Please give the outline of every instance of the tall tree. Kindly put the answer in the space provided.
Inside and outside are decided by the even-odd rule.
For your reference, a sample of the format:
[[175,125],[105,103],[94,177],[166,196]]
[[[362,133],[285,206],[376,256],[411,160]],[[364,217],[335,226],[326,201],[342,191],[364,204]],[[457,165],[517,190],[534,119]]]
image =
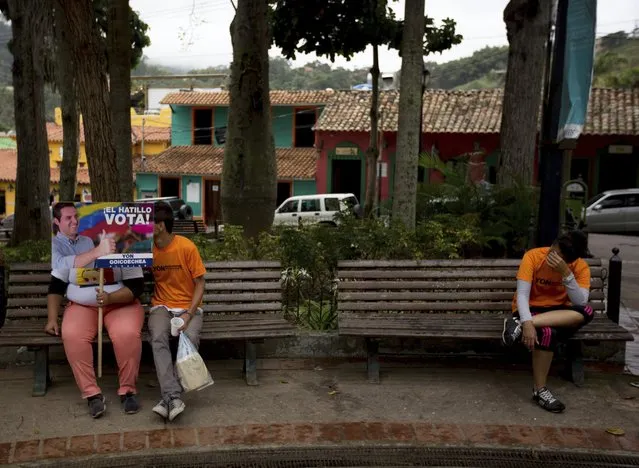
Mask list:
[[68,36],[68,29],[65,16],[60,8],[54,8],[55,12],[56,57],[57,87],[61,96],[61,108],[63,131],[63,157],[60,170],[59,199],[63,201],[73,201],[75,196],[77,181],[77,170],[79,155],[79,130],[80,117],[74,72],[75,68],[70,49],[70,40]]
[[273,220],[277,186],[277,170],[270,115],[269,74],[268,50],[270,43],[269,13],[268,0],[239,0],[234,18],[230,27],[233,50],[233,61],[231,65],[230,94],[227,139],[225,146],[221,198],[225,224],[243,225],[245,236],[253,237],[270,228]]
[[18,155],[16,185],[16,206],[14,230],[11,242],[15,245],[26,240],[46,239],[50,236],[51,226],[49,211],[49,158],[45,120],[44,87],[47,74],[45,61],[47,44],[46,33],[51,30],[50,24],[52,12],[47,0],[10,0],[0,2],[0,9],[11,22],[12,28],[12,40],[10,46],[13,57],[12,76],[13,80],[16,133]]
[[106,56],[101,41],[100,33],[95,17],[92,0],[56,0],[56,6],[61,8],[67,22],[71,55],[74,61],[80,106],[82,112],[85,141],[93,201],[116,201],[120,199],[119,177],[116,153],[113,142],[112,119],[110,109],[110,98],[108,89]]
[[546,61],[546,48],[550,30],[551,8],[552,2],[544,0],[510,0],[503,13],[503,18],[506,24],[509,49],[500,134],[500,157],[498,171],[498,180],[500,184],[510,185],[517,181],[529,184],[533,182],[535,148],[537,142],[539,115],[542,99],[542,92]]
[[131,124],[130,113],[131,101],[130,97],[131,87],[131,46],[130,9],[128,0],[111,0],[108,11],[109,25],[107,34],[110,87],[110,97],[114,143],[116,154],[119,178],[120,201],[133,201],[133,180],[131,138]]
[[423,93],[423,73],[424,69],[422,40],[426,24],[423,15],[425,4],[425,0],[405,0],[405,21],[401,47],[402,64],[401,69],[401,90],[399,104],[399,114],[393,207],[393,217],[409,228],[414,228],[416,216],[417,171],[421,133],[421,117]]
[[[114,142],[120,167],[118,172],[126,175],[120,176],[120,200],[130,200],[132,195],[132,172],[129,98],[130,94],[130,76],[129,67],[135,67],[142,58],[144,48],[151,43],[147,33],[148,27],[127,4],[127,17],[128,30],[125,34],[109,33],[110,28],[124,28],[124,20],[119,19],[113,27],[110,14],[116,3],[105,0],[93,0],[93,7],[100,34],[101,47],[107,58],[114,56],[117,70],[113,70],[113,62],[108,62],[111,66],[109,73],[116,74],[110,94],[113,112]],[[56,29],[56,64],[58,75],[58,87],[60,91],[63,126],[64,145],[63,152],[64,156],[61,169],[60,199],[73,199],[75,193],[79,142],[79,113],[76,80],[74,74],[73,58],[70,51],[71,46],[65,17],[61,8],[55,8]],[[123,6],[119,4],[119,16],[124,16]],[[119,38],[123,41],[113,44],[115,38]],[[113,102],[115,96],[120,96],[115,104]],[[131,44],[122,43],[128,39]],[[129,61],[124,72],[126,60]],[[128,127],[125,131],[120,127]]]
[[[371,127],[369,145],[366,154],[366,193],[364,206],[367,214],[371,213],[375,203],[377,183],[377,160],[379,156],[378,137],[379,66],[377,62],[377,48],[384,44],[394,49],[400,49],[405,22],[397,20],[389,5],[393,0],[369,0],[362,2],[338,0],[327,0],[320,2],[302,2],[295,0],[278,0],[272,16],[274,42],[288,59],[294,59],[296,52],[305,53],[314,53],[320,56],[326,56],[333,62],[338,54],[349,60],[355,53],[363,52],[369,45],[373,45],[373,65],[370,70],[373,86],[370,111]],[[420,41],[424,55],[434,52],[441,52],[460,42],[462,37],[455,33],[455,22],[450,19],[443,20],[441,27],[434,27],[432,19],[423,16],[423,9],[420,15],[427,26],[423,31],[423,37]]]

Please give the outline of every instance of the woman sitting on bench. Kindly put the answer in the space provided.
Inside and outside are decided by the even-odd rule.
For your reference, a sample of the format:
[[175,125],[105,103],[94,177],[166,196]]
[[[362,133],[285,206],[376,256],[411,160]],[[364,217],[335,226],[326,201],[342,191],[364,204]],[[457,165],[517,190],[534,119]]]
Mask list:
[[565,409],[565,405],[553,395],[547,387],[547,379],[556,347],[558,342],[567,340],[578,330],[593,319],[593,310],[588,304],[591,277],[589,268],[583,258],[587,253],[587,239],[582,231],[571,231],[559,236],[551,247],[535,248],[527,252],[522,259],[517,276],[517,292],[513,301],[513,316],[505,319],[502,340],[507,347],[521,341],[532,353],[532,362],[534,383],[533,399],[541,407],[551,412],[560,413]]

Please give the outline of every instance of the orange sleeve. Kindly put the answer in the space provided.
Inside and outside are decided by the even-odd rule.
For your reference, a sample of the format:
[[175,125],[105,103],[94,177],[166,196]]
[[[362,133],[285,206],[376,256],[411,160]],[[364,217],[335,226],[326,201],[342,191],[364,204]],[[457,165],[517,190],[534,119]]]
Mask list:
[[532,251],[528,251],[524,256],[520,264],[519,269],[517,275],[517,279],[531,283],[533,282],[533,278],[535,269],[535,263],[534,254]]
[[196,245],[189,241],[187,252],[187,260],[188,268],[192,278],[194,279],[204,275],[206,273],[206,269],[204,265]]
[[582,259],[578,259],[574,267],[573,272],[576,281],[580,288],[590,289],[591,283],[591,274],[590,269],[587,263]]

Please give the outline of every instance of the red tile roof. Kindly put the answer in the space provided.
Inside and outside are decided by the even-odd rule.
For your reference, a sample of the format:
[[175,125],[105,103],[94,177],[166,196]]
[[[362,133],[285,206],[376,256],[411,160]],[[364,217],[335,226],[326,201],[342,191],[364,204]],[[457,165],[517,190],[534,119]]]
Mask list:
[[[0,150],[0,181],[11,182],[16,182],[17,166],[17,150]],[[85,167],[77,170],[77,183],[83,185],[88,185],[90,182],[88,171]],[[53,183],[59,183],[60,179],[60,168],[50,168],[50,181]]]
[[[191,91],[181,91],[168,94],[162,99],[161,104],[166,104],[194,106],[228,106],[230,103],[230,95],[228,91],[211,92]],[[329,90],[271,90],[270,95],[271,105],[290,105],[323,104],[329,102],[334,92]]]
[[[147,143],[157,143],[170,142],[171,138],[171,127],[155,127],[145,126],[144,131],[144,141]],[[134,142],[140,142],[142,139],[142,126],[132,126],[132,133]]]
[[[192,146],[172,146],[160,154],[147,157],[143,168],[138,157],[134,163],[134,171],[139,172],[166,174],[186,174],[216,176],[221,176],[224,156],[224,148],[205,145],[196,145]],[[313,148],[276,148],[278,179],[314,179],[316,171],[316,161],[317,151]]]
[[[151,127],[147,126],[144,130],[144,139],[146,143],[163,142],[170,142],[171,136],[171,127]],[[63,143],[63,128],[55,123],[51,122],[46,123],[48,141],[52,142]],[[131,140],[134,145],[142,140],[142,126],[132,126],[132,131]],[[85,143],[84,129],[81,124],[80,133],[80,139],[81,143]]]
[[[499,133],[501,120],[503,93],[502,89],[487,89],[466,91],[444,90],[427,90],[424,95],[422,131],[432,133]],[[599,135],[639,135],[639,89],[613,89],[595,88],[591,92],[584,134]],[[324,131],[370,131],[370,123],[369,110],[371,93],[366,91],[340,91],[335,93],[324,109],[314,129]],[[398,123],[399,91],[381,91],[380,97],[381,127],[383,131],[397,132]]]

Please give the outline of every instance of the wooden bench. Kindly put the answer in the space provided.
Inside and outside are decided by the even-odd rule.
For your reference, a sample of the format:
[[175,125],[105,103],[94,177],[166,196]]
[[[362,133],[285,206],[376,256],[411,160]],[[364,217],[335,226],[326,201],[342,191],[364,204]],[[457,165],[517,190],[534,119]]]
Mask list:
[[203,234],[207,232],[206,226],[202,220],[179,220],[175,219],[173,226],[173,233],[183,235]]
[[[338,327],[340,335],[364,337],[367,345],[369,382],[379,383],[379,339],[405,337],[426,339],[501,340],[504,319],[511,310],[511,304],[516,288],[516,276],[519,260],[435,260],[427,261],[341,261],[338,265]],[[581,343],[595,344],[604,341],[633,341],[632,335],[607,317],[604,290],[605,271],[600,260],[589,259],[592,276],[590,302],[596,314],[595,320],[574,336],[568,345],[568,376],[578,385],[583,384],[584,374]]]
[[[279,262],[248,262],[220,262],[206,263],[205,292],[203,300],[204,324],[201,336],[201,341],[224,340],[243,340],[245,344],[244,375],[248,385],[257,385],[256,359],[256,343],[268,338],[280,338],[295,335],[295,327],[284,318],[282,311],[282,301],[281,270]],[[26,346],[35,352],[33,396],[44,395],[50,381],[48,351],[50,346],[63,344],[60,338],[44,334],[47,314],[47,293],[50,276],[50,264],[15,264],[7,267],[6,320],[0,331],[0,346]],[[147,305],[150,297],[148,289],[141,301]],[[149,340],[146,325],[142,336],[145,341]],[[103,341],[108,342],[108,336],[105,332]],[[0,327],[2,322],[0,313]]]

